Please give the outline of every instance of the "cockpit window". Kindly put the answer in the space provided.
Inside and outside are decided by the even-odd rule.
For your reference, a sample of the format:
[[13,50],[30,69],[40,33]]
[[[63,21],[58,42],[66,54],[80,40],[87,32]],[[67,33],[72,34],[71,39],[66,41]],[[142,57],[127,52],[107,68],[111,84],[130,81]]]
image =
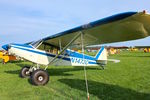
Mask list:
[[30,44],[31,45],[36,48],[38,45],[39,47],[39,44],[43,41],[41,40],[37,40],[39,41],[35,41]]

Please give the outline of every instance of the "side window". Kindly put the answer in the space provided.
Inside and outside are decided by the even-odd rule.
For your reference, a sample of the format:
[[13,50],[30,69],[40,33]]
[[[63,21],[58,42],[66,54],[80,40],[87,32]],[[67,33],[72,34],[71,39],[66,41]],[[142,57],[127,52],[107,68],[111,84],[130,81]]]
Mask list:
[[51,46],[43,44],[39,46],[38,49],[43,50],[49,52],[49,51],[51,48]]
[[59,49],[53,46],[47,44],[43,44],[39,46],[38,49],[48,52],[48,53],[57,54],[59,53]]

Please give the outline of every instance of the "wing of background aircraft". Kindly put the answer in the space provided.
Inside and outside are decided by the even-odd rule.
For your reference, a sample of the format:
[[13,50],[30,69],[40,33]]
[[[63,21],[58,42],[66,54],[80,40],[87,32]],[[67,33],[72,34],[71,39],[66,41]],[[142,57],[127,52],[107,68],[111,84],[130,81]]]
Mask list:
[[[72,39],[74,37],[80,32],[84,33],[84,44],[87,45],[94,45],[106,43],[118,42],[122,41],[133,40],[142,38],[146,37],[150,35],[150,15],[145,13],[145,11],[141,12],[128,12],[115,15],[105,18],[101,19],[97,21],[93,22],[65,31],[42,39],[44,45],[51,45],[57,47],[59,47],[59,42],[61,41],[62,48],[63,47],[65,47]],[[78,38],[75,42],[74,44],[78,44],[81,42],[81,38]]]

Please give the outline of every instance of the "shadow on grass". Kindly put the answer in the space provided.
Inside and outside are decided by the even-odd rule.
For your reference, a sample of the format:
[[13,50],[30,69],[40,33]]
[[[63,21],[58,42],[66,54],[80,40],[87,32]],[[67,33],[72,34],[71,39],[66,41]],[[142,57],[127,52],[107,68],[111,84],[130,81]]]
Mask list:
[[19,74],[20,72],[20,70],[11,70],[9,71],[4,71],[5,73],[12,74]]
[[[94,95],[98,97],[99,99],[104,100],[149,100],[150,98],[150,94],[145,93],[141,93],[130,89],[121,87],[116,85],[107,84],[94,81],[88,81],[89,89],[89,93]],[[71,87],[72,88],[80,90],[86,92],[85,84],[85,80],[75,79],[60,79],[57,81],[61,81],[60,82],[65,84]]]
[[[60,68],[56,67],[58,68],[53,68],[47,69],[48,72],[50,76],[69,76],[74,75],[66,72],[80,71],[83,71],[83,67],[79,67],[67,68]],[[5,71],[6,73],[13,74],[19,74],[21,69],[19,70],[15,70]],[[90,70],[102,70],[99,68],[92,68],[88,67],[85,69]],[[18,64],[21,65],[22,67],[22,64]],[[24,65],[24,64],[23,63],[23,65]]]
[[[66,72],[80,71],[83,71],[84,70],[83,67],[78,67],[66,68],[62,68],[58,67],[60,68],[53,68],[47,69],[48,72],[50,76],[59,76],[64,75],[62,76],[74,75]],[[96,68],[92,68],[88,67],[85,69],[90,70],[96,70]]]
[[25,61],[17,60],[13,60],[8,62],[9,63],[21,63]]
[[17,66],[21,67],[21,68],[25,66],[29,66],[30,68],[31,64],[21,63],[16,63]]
[[[19,76],[20,72],[20,71],[22,67],[27,66],[32,66],[29,64],[20,64],[20,61],[16,62],[15,61],[15,65],[16,65],[20,67],[21,67],[20,70],[15,70],[5,71],[5,73],[12,74],[18,74]],[[22,60],[22,62],[23,62],[23,61]],[[14,63],[14,62],[13,61],[13,63]]]

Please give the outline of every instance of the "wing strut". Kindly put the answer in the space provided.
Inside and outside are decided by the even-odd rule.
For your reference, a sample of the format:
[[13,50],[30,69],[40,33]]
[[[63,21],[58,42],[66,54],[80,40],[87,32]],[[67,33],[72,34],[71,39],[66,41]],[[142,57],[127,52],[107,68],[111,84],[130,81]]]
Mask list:
[[[52,59],[48,65],[52,64],[57,58],[57,57],[63,53],[75,40],[82,34],[79,32],[67,45],[61,50],[59,54],[58,54]],[[48,67],[47,65],[45,68],[45,71]]]
[[[50,61],[49,65],[53,63],[57,58],[57,57],[63,53],[76,39],[80,36],[81,36],[82,47],[83,61],[84,61],[84,33],[82,31],[78,33],[66,46],[61,50],[59,54],[58,54]],[[84,62],[84,72],[86,86],[87,94],[87,99],[89,100],[89,97],[88,84],[87,80],[86,67]],[[47,65],[45,68],[45,71],[48,67]],[[59,40],[59,42],[60,42],[60,41]],[[61,45],[61,44],[60,43],[60,45]]]
[[59,39],[59,44],[60,52],[62,50],[61,41],[61,39]]
[[[87,78],[86,69],[85,62],[84,64],[84,74],[86,86],[87,94],[87,99],[89,100],[90,98],[89,97],[88,84]],[[83,61],[85,61],[84,58],[84,33],[82,31],[81,36],[82,49],[83,59]]]

